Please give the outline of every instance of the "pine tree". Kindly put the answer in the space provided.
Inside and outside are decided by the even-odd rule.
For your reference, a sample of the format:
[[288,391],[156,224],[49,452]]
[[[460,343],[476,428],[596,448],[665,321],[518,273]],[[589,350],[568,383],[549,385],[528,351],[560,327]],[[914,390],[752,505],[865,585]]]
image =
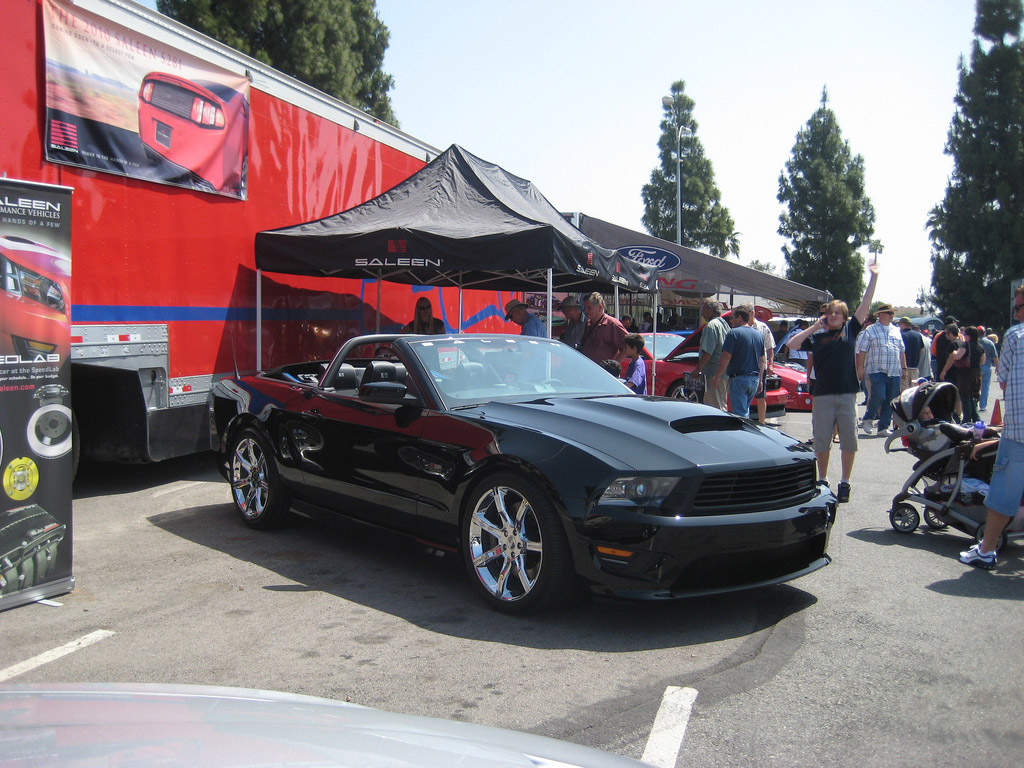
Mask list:
[[961,58],[959,86],[945,152],[954,158],[954,168],[942,203],[932,210],[928,222],[932,246],[934,302],[945,311],[972,323],[1001,328],[1007,324],[1011,280],[1024,277],[1024,49],[1020,40],[1024,10],[1020,0],[977,0],[974,35],[969,68]]
[[[705,157],[702,146],[696,135],[697,124],[692,115],[694,101],[684,94],[685,82],[679,81],[671,86],[671,103],[664,105],[665,117],[661,123],[662,134],[659,140],[660,167],[652,171],[650,183],[643,186],[642,193],[645,209],[642,222],[649,234],[673,242],[677,239],[677,173],[682,180],[680,192],[682,215],[681,239],[683,245],[725,258],[739,253],[738,234],[731,216],[721,202],[721,194],[715,183],[712,162]],[[682,130],[678,135],[679,153],[677,157],[677,131]]]
[[780,217],[779,234],[790,240],[782,249],[787,266],[787,276],[790,280],[825,289],[852,306],[858,305],[864,289],[864,260],[858,251],[866,246],[874,252],[881,251],[881,245],[870,239],[874,232],[875,211],[865,192],[863,157],[852,154],[848,143],[842,137],[836,116],[828,105],[827,91],[823,90],[820,106],[797,135],[791,157],[779,179],[778,201],[787,207]]
[[380,120],[397,125],[388,95],[394,80],[381,69],[390,34],[377,16],[375,0],[157,0],[159,11],[215,39],[367,112]]

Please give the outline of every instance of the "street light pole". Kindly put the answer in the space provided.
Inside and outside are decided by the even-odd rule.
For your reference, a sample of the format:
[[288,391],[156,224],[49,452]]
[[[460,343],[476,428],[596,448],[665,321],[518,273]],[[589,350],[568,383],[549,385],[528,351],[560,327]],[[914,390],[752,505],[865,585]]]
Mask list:
[[[692,129],[677,123],[676,138],[676,203],[677,225],[677,245],[682,245],[681,236],[682,229],[681,172],[681,135],[692,136]],[[666,95],[663,99],[663,106],[667,109],[671,109],[674,104],[674,98]]]

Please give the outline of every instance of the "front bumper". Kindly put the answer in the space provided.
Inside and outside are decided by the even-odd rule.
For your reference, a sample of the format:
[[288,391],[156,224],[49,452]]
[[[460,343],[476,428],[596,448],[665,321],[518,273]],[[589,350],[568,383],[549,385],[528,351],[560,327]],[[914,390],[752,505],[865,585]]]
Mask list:
[[576,552],[579,571],[595,593],[642,599],[672,599],[755,588],[796,579],[830,564],[827,545],[836,510],[836,498],[822,486],[808,502],[791,507],[756,512],[671,518],[622,510],[596,509],[584,519],[579,532],[583,534],[582,551]]

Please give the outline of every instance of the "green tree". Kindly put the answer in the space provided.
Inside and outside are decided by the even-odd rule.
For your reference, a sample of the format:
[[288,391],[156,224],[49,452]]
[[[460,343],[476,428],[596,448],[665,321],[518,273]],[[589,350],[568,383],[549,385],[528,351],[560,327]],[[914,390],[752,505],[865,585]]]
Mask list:
[[755,259],[750,262],[749,267],[767,274],[778,276],[778,271],[777,266],[771,262]]
[[945,152],[954,158],[954,167],[943,201],[931,211],[928,222],[932,251],[934,302],[946,312],[973,323],[1002,328],[1007,322],[1011,279],[1024,277],[1024,52],[1020,38],[1024,10],[1020,0],[978,0],[969,68],[961,57],[959,68],[959,86]]
[[647,231],[654,236],[674,242],[677,238],[677,174],[682,180],[680,192],[682,214],[681,240],[684,246],[705,250],[722,258],[739,254],[739,242],[733,219],[721,202],[721,194],[715,183],[712,162],[705,157],[702,145],[696,135],[697,124],[692,115],[694,101],[684,94],[685,82],[679,81],[671,85],[671,97],[666,97],[664,107],[665,116],[661,123],[662,134],[658,143],[661,167],[652,171],[650,183],[643,185],[642,193],[645,209],[642,222]]
[[875,211],[865,192],[863,157],[852,154],[848,143],[843,138],[835,115],[828,105],[827,91],[823,90],[820,106],[797,135],[792,154],[780,176],[778,199],[787,209],[780,215],[779,233],[790,241],[782,249],[790,280],[825,289],[854,307],[858,306],[864,289],[864,260],[858,251],[867,245],[872,252],[881,251],[881,245],[870,239],[874,232]]
[[383,121],[397,125],[388,96],[394,80],[381,69],[390,33],[377,17],[375,0],[158,0],[157,7],[160,12],[360,109]]

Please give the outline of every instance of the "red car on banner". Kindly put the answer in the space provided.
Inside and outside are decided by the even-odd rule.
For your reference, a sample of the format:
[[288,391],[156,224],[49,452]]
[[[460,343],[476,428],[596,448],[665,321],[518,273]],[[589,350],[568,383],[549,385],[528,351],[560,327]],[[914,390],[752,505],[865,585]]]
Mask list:
[[191,175],[195,186],[217,192],[231,192],[245,198],[247,164],[249,106],[243,94],[221,84],[207,81],[195,82],[167,73],[151,72],[143,79],[139,93],[139,136],[149,156],[156,155]]
[[0,356],[19,356],[23,361],[66,362],[69,354],[70,296],[69,292],[71,263],[67,256],[53,248],[16,235],[0,233],[0,339]]

